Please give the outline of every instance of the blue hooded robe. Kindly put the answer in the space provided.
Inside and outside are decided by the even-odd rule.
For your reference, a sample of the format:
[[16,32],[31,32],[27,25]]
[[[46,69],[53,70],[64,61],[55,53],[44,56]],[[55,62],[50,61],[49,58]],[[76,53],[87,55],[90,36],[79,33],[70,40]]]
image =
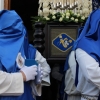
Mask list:
[[[100,66],[100,9],[98,9],[100,5],[100,2],[97,0],[94,0],[93,0],[93,2],[94,3],[94,1],[95,1],[96,4],[97,2],[97,5],[95,5],[93,4],[93,12],[90,14],[86,22],[84,28],[83,26],[80,32],[79,30],[79,34],[80,34],[76,41],[75,42],[73,46],[72,50],[77,50],[75,49],[80,48],[87,52],[90,56],[94,58],[99,64]],[[65,63],[64,70],[64,71],[68,70],[69,66],[68,65],[68,57],[69,57],[68,55]],[[77,87],[78,79],[78,65],[75,67],[77,67],[76,74],[75,84]],[[99,98],[98,100],[100,100],[100,95]],[[96,6],[96,11],[95,9]]]
[[[33,46],[28,43],[28,41],[27,32],[22,20],[17,13],[13,10],[9,11],[11,10],[4,10],[0,11],[0,70],[7,71],[5,72],[11,73],[18,72],[20,70],[17,65],[16,62],[16,58],[19,52],[20,52],[23,58],[31,59],[35,59],[36,50]],[[34,100],[33,96],[32,95],[32,90],[28,82],[24,82],[24,93],[20,96],[0,96],[0,100]]]
[[[93,11],[90,15],[86,22],[84,27],[79,37],[75,42],[73,46],[73,50],[77,50],[75,49],[80,48],[86,52],[92,57],[99,63],[99,67],[100,65],[100,9],[97,9]],[[76,76],[76,80],[78,80],[78,76]],[[99,100],[100,100],[100,95],[98,99]],[[78,81],[77,82],[78,84]]]

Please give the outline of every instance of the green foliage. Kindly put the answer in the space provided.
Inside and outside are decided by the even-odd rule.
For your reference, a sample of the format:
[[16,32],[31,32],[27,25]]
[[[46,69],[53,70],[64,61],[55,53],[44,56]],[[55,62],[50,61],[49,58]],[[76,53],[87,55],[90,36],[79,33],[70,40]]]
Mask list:
[[34,23],[39,22],[43,23],[44,24],[48,23],[49,22],[57,22],[61,23],[59,22],[64,23],[68,23],[72,22],[77,23],[84,23],[85,22],[87,18],[83,16],[82,16],[79,14],[74,14],[71,10],[67,10],[65,13],[61,13],[59,12],[52,14],[54,13],[50,13],[48,16],[44,17],[46,16],[40,16],[32,17],[32,21],[31,19],[32,23],[32,24],[34,28]]

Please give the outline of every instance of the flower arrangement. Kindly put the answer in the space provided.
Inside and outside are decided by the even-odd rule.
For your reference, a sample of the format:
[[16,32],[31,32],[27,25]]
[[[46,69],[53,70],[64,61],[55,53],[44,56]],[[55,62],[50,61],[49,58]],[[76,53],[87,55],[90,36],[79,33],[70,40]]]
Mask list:
[[72,22],[77,23],[84,23],[85,22],[87,18],[79,14],[76,14],[71,11],[72,10],[67,10],[67,11],[63,13],[59,12],[56,13],[56,12],[49,13],[48,16],[40,16],[32,17],[32,21],[33,23],[37,22],[41,22],[41,23],[45,24],[49,22],[57,22],[68,23]]

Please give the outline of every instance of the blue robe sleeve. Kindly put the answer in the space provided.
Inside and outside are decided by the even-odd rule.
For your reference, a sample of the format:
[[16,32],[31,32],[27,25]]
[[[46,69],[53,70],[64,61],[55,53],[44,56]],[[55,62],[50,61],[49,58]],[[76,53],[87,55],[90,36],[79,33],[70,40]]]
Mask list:
[[28,54],[29,59],[35,59],[36,52],[36,48],[32,47],[34,46],[30,44],[29,43]]

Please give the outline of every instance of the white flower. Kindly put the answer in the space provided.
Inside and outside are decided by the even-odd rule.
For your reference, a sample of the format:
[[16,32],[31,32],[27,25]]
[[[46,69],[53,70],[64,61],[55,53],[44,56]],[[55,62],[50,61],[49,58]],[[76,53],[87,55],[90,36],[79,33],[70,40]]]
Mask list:
[[62,15],[62,18],[64,18],[64,15]]
[[51,19],[47,17],[43,17],[47,20],[49,20]]
[[70,16],[70,13],[66,13],[66,16]]
[[78,17],[81,15],[78,13],[77,16]]
[[71,17],[71,20],[74,20],[74,17]]
[[75,19],[75,22],[78,22],[78,19]]
[[59,20],[61,22],[63,20],[62,16]]
[[67,19],[69,19],[69,16],[66,16]]
[[80,18],[83,20],[86,18],[83,16]]
[[62,16],[65,16],[65,13],[63,13]]
[[56,19],[56,16],[53,16],[52,19]]
[[76,12],[74,15],[77,16]]

